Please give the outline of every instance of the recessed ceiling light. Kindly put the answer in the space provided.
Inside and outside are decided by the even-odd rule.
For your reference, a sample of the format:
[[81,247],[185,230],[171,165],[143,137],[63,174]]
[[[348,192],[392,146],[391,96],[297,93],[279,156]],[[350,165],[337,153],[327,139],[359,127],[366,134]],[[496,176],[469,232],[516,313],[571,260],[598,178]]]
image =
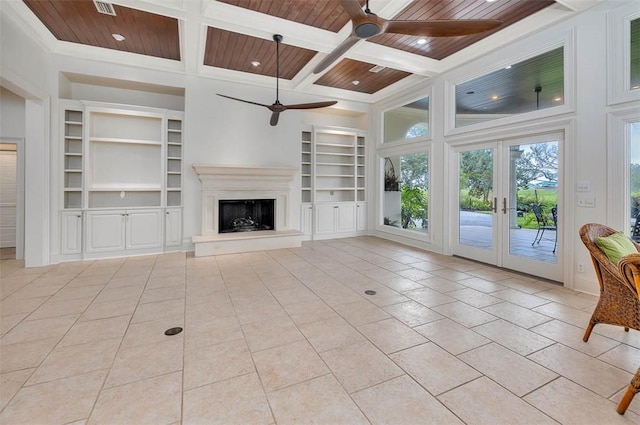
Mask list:
[[510,69],[513,67],[510,65],[507,66],[506,65],[504,69]]
[[497,100],[499,98],[498,95],[494,95],[490,98],[493,100]]
[[427,43],[427,40],[423,38],[421,38],[416,41],[416,44],[421,45],[423,45]]
[[486,1],[492,3],[490,2],[494,2],[497,0],[486,0]]
[[117,33],[113,33],[112,36],[115,40],[120,42],[125,40],[125,37],[122,35]]
[[358,80],[354,80],[353,79],[352,84],[357,86],[358,84],[359,86],[360,81]]
[[256,60],[252,61],[251,60],[251,64],[253,67],[257,67],[261,65],[261,62],[260,62]]

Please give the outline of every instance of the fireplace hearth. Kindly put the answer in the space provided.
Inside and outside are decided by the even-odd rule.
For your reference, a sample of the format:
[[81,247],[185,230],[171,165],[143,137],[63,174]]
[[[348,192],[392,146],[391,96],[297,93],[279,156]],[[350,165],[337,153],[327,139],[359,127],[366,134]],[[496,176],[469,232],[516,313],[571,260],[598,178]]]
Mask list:
[[249,232],[269,230],[273,230],[275,222],[274,218],[275,204],[274,199],[241,199],[237,200],[219,200],[219,233],[244,232]]

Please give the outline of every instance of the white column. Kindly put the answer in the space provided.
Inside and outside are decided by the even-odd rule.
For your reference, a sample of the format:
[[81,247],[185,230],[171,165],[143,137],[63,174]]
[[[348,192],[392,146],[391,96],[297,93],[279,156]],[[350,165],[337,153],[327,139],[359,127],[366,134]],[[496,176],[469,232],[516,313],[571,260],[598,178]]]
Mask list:
[[25,253],[25,267],[32,267],[44,266],[50,263],[49,234],[50,225],[49,218],[49,202],[50,198],[49,181],[49,162],[50,152],[48,140],[49,128],[48,114],[49,110],[49,99],[41,100],[25,99],[25,200],[25,241],[24,245]]

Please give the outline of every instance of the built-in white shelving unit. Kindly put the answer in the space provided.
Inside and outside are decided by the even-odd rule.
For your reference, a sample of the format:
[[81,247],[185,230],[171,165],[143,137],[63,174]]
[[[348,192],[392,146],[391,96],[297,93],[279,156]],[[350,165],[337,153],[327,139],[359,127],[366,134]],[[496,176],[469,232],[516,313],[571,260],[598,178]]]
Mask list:
[[318,239],[324,237],[349,236],[365,230],[364,219],[366,215],[366,175],[365,160],[366,136],[363,132],[353,129],[325,127],[314,127],[312,131],[302,131],[301,150],[301,183],[302,196],[301,227],[308,238]]
[[62,101],[60,105],[63,118],[64,161],[63,170],[64,188],[61,217],[61,254],[76,258],[82,258],[162,252],[167,246],[178,247],[182,245],[182,187],[183,127],[182,112],[132,106],[114,105],[94,102]]

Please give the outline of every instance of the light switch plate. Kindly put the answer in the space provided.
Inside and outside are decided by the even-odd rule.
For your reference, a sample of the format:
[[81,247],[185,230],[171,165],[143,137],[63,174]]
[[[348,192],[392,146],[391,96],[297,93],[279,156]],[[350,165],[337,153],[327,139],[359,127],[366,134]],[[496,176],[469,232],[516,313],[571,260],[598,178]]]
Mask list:
[[578,181],[576,184],[576,191],[579,192],[590,192],[590,181]]

